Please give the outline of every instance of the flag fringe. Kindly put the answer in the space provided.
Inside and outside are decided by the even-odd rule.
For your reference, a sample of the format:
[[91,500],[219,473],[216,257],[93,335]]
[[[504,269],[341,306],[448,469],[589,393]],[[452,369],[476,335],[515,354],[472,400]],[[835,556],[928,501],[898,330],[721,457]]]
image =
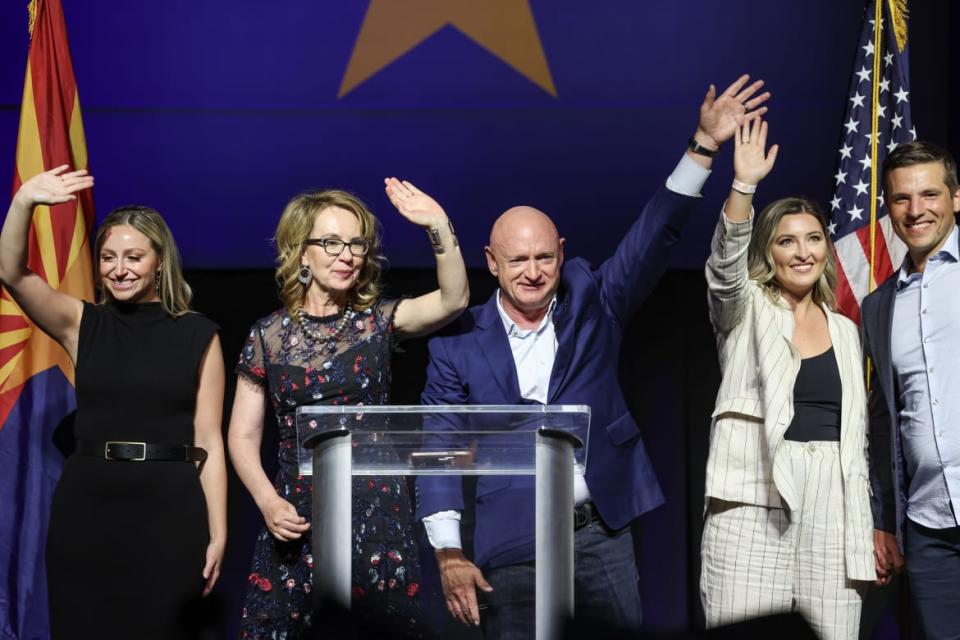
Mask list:
[[899,53],[902,53],[907,43],[907,18],[909,13],[908,6],[908,0],[888,0],[889,4],[889,9],[893,24],[893,32],[896,40]]
[[32,38],[33,33],[37,17],[39,0],[30,0],[27,8],[29,14],[28,31],[31,38]]

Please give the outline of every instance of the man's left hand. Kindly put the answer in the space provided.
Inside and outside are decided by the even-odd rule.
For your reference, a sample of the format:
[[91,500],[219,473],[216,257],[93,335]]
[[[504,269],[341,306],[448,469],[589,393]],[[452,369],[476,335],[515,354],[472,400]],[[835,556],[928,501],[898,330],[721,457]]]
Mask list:
[[717,149],[734,135],[738,127],[766,113],[768,108],[761,105],[769,99],[771,94],[767,92],[755,95],[764,85],[763,80],[758,80],[747,86],[750,76],[745,73],[717,97],[715,85],[710,85],[700,109],[698,128],[695,137],[702,144],[710,148]]

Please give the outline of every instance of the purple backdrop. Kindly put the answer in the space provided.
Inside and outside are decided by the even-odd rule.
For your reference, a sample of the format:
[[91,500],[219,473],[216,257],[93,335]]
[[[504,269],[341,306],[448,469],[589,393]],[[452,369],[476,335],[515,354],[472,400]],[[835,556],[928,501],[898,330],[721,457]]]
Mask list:
[[[588,3],[560,0],[529,1],[558,95],[554,98],[453,27],[444,27],[341,99],[336,96],[369,2],[294,2],[275,4],[256,1],[132,3],[124,0],[64,1],[100,215],[130,201],[154,205],[169,219],[189,268],[267,267],[272,260],[268,239],[284,202],[301,189],[322,186],[344,187],[366,198],[384,221],[388,255],[394,266],[429,266],[433,257],[422,234],[392,211],[380,187],[384,174],[409,178],[441,201],[455,221],[470,264],[479,267],[490,222],[504,209],[519,202],[536,205],[555,216],[573,254],[599,259],[608,254],[644,199],[672,168],[695,124],[697,107],[708,82],[725,85],[745,70],[766,79],[775,96],[770,104],[772,135],[783,146],[779,166],[763,190],[763,200],[798,191],[828,200],[846,92],[863,3],[739,1],[734,5],[707,0],[612,0]],[[25,1],[0,3],[0,147],[0,176],[11,176],[27,44]],[[674,267],[701,267],[713,218],[731,176],[726,154],[706,192],[708,199],[674,260]]]

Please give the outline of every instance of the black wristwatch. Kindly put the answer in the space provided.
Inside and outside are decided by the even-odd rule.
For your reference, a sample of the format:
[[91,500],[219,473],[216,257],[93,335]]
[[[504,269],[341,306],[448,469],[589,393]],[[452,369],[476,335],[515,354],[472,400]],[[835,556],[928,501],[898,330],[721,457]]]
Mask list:
[[712,149],[705,147],[698,143],[694,137],[692,137],[688,140],[687,147],[691,152],[711,158],[715,157],[718,153],[720,149]]

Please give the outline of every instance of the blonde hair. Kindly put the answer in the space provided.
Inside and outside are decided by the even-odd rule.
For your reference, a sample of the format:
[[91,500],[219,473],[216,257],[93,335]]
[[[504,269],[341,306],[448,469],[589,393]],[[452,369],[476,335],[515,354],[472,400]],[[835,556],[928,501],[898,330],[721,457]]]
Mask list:
[[778,200],[768,205],[755,219],[748,251],[748,276],[762,286],[774,302],[779,303],[781,292],[780,284],[775,280],[776,268],[772,255],[772,248],[780,222],[785,215],[808,214],[813,216],[818,220],[827,245],[827,251],[824,268],[813,289],[812,298],[817,305],[825,304],[830,310],[836,311],[836,301],[835,290],[837,282],[835,249],[827,229],[825,216],[817,203],[807,198],[792,197]]
[[[129,225],[148,238],[153,249],[157,253],[159,265],[158,271],[155,275],[159,282],[158,293],[162,307],[166,313],[174,317],[178,317],[190,312],[190,302],[192,298],[192,291],[183,276],[179,251],[169,228],[158,211],[147,206],[124,206],[110,212],[99,227],[95,240],[95,256],[97,261],[110,228],[121,225]],[[112,299],[109,289],[101,284],[99,290],[98,303],[103,304]]]
[[283,210],[273,239],[277,251],[275,275],[279,290],[279,295],[290,317],[296,319],[304,301],[306,288],[298,279],[303,253],[317,215],[329,207],[338,207],[348,211],[356,217],[360,226],[361,237],[369,243],[369,250],[366,256],[351,294],[352,305],[355,310],[362,311],[371,307],[380,296],[380,277],[385,259],[381,253],[379,221],[363,202],[351,194],[344,191],[332,189],[302,193],[291,200]]

